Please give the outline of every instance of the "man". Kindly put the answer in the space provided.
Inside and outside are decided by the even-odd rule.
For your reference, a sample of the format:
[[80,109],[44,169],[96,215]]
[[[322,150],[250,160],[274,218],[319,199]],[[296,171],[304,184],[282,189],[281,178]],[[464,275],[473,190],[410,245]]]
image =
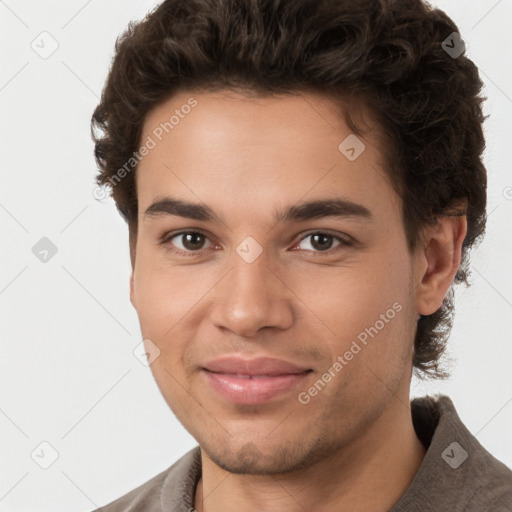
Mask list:
[[440,396],[408,401],[412,372],[437,377],[447,376],[440,363],[453,315],[452,284],[467,282],[469,249],[484,235],[487,175],[481,159],[484,146],[481,86],[476,66],[463,54],[463,44],[453,20],[419,0],[167,0],[120,37],[104,93],[93,117],[99,185],[107,185],[129,227],[132,271],[130,290],[154,376],[165,400],[199,445],[162,473],[105,507],[103,511],[314,511],[512,511],[512,471],[488,453],[462,423],[449,397]]

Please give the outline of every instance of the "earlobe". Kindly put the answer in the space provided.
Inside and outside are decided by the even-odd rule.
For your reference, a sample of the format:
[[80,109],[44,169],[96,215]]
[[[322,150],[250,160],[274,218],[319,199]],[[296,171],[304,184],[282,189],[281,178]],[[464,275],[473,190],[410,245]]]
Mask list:
[[452,216],[440,217],[437,224],[427,230],[421,256],[426,268],[419,277],[416,290],[416,304],[417,312],[422,315],[431,315],[440,308],[460,266],[462,254],[462,246],[467,230],[467,222],[466,215],[461,216]]

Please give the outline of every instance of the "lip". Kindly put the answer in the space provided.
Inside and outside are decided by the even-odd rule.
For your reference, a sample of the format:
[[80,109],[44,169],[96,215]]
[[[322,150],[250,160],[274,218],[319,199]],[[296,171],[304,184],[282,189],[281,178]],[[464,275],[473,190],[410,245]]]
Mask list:
[[236,356],[225,356],[225,357],[213,360],[204,364],[204,368],[212,372],[256,376],[266,375],[273,376],[302,373],[310,369],[309,368],[296,365],[284,360],[267,357],[260,357],[251,359],[247,359]]
[[225,357],[207,362],[202,369],[202,373],[211,387],[225,398],[234,403],[254,405],[264,403],[297,387],[312,370],[308,368],[302,367],[283,360],[265,357],[253,359],[245,359],[238,357]]

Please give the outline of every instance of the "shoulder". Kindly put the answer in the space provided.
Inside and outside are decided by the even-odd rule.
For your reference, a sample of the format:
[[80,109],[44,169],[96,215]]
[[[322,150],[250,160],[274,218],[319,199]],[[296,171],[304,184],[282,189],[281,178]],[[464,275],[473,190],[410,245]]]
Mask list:
[[188,452],[168,468],[129,492],[113,501],[97,509],[92,512],[163,512],[162,504],[166,499],[170,492],[177,498],[182,498],[176,494],[183,493],[184,487],[183,482],[194,483],[197,470],[197,463],[200,458],[199,446]]
[[492,455],[474,439],[473,446],[473,463],[468,478],[468,504],[465,512],[480,512],[484,510],[491,512],[512,512],[512,470]]
[[416,433],[427,449],[425,457],[410,487],[392,510],[398,512],[454,510],[468,512],[512,512],[512,471],[483,447],[475,436],[467,428],[459,416],[450,397],[441,395],[418,398],[412,401],[411,407]]
[[160,512],[160,501],[161,489],[164,481],[172,467],[172,466],[121,497],[104,506],[100,507],[96,512],[136,512],[134,511]]
[[450,469],[450,473],[461,493],[460,500],[466,504],[465,512],[480,512],[484,510],[495,512],[512,512],[512,470],[490,453],[467,428],[460,418],[451,400],[447,396],[442,396],[437,399],[441,418],[440,425],[442,426],[438,443],[442,439],[441,449],[446,446],[440,456],[450,465],[449,457],[455,452],[462,452],[463,457]]
[[468,503],[464,509],[464,512],[480,512],[484,510],[490,512],[512,512],[512,480],[508,479],[501,482],[484,482],[469,496]]

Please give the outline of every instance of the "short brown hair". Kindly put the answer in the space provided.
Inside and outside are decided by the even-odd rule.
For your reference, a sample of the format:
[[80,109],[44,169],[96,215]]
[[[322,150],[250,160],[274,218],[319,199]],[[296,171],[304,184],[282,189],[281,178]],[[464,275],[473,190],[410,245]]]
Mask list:
[[[421,0],[166,0],[139,23],[132,22],[116,42],[115,55],[100,103],[94,111],[91,124],[96,160],[100,170],[96,180],[99,186],[109,186],[117,207],[129,225],[131,259],[134,266],[137,223],[136,165],[119,180],[113,181],[138,148],[145,118],[152,109],[181,89],[208,91],[234,89],[265,95],[308,91],[328,94],[336,98],[351,93],[373,111],[388,143],[384,149],[387,173],[402,202],[404,227],[410,252],[418,245],[422,228],[444,215],[467,215],[468,229],[463,245],[463,259],[454,281],[468,285],[469,267],[468,252],[481,238],[485,232],[487,175],[481,157],[485,147],[481,90],[483,85],[475,64],[464,55],[449,55],[442,43],[458,33],[457,25],[444,13]],[[419,320],[415,338],[413,364],[419,376],[446,377],[450,374],[439,365],[452,325],[454,308],[451,288],[439,310]],[[362,133],[347,114],[347,122],[356,134]]]

